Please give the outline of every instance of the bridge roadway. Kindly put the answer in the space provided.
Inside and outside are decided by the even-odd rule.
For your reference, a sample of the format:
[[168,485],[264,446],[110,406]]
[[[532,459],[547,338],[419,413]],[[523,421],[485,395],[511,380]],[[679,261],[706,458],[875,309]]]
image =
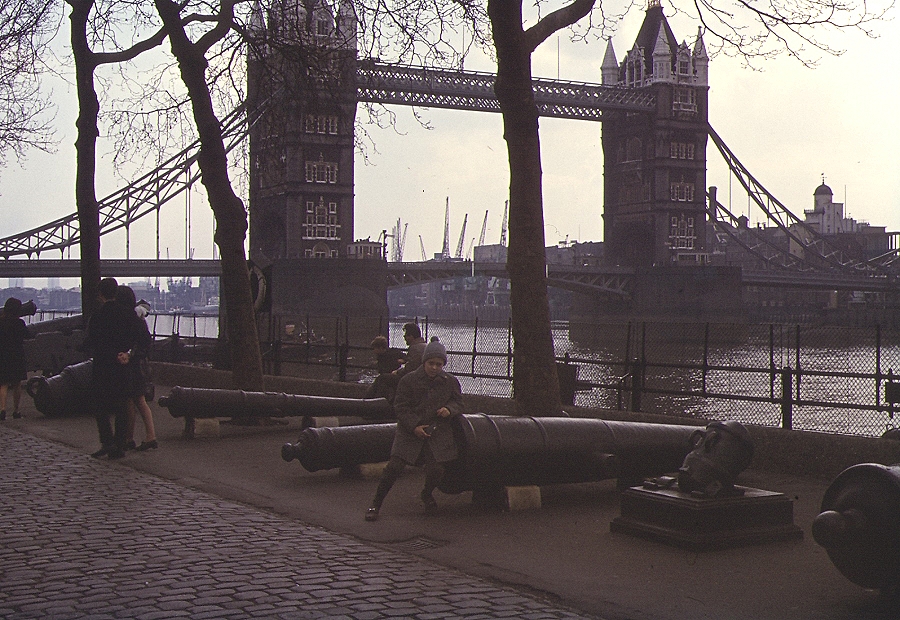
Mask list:
[[[833,273],[825,273],[770,271],[744,271],[742,275],[743,286],[785,287],[825,290],[888,292],[897,290],[897,278],[880,275],[852,275]],[[426,262],[388,262],[388,287],[394,288],[468,276],[507,278],[505,264],[467,261],[430,261]],[[621,267],[588,267],[552,264],[547,266],[548,281],[551,286],[584,293],[600,293],[629,297],[634,269]],[[121,278],[221,276],[220,261],[213,259],[169,259],[165,260],[143,259],[103,259],[101,263],[101,273]],[[0,278],[19,278],[80,277],[80,261],[75,259],[0,260]]]

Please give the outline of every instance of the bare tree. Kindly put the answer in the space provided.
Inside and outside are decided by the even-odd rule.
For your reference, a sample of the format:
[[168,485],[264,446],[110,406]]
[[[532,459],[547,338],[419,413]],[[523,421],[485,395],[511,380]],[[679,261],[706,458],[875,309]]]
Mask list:
[[53,0],[20,0],[0,3],[0,165],[5,164],[7,154],[12,153],[21,161],[29,147],[51,152],[54,146],[52,125],[52,106],[47,96],[41,89],[40,77],[46,68],[43,58],[48,53],[49,43],[58,30],[60,23],[60,15]]
[[[98,301],[98,289],[100,278],[100,228],[98,203],[96,195],[96,148],[99,131],[98,123],[100,105],[96,84],[96,71],[100,65],[128,62],[143,52],[161,44],[164,39],[162,30],[121,49],[110,34],[116,30],[111,15],[122,6],[96,11],[95,0],[66,0],[71,7],[70,22],[70,41],[75,65],[76,83],[79,111],[77,120],[75,197],[79,223],[80,243],[82,311],[86,315],[91,313]],[[147,22],[139,1],[132,5],[131,23],[138,26]],[[112,51],[95,51],[91,45],[104,43],[112,45]]]
[[235,26],[234,8],[239,0],[222,0],[214,14],[196,19],[209,22],[212,26],[192,40],[185,28],[184,6],[169,0],[155,0],[155,5],[162,21],[189,97],[201,145],[198,160],[202,178],[216,222],[215,240],[221,255],[223,296],[228,317],[226,324],[232,367],[232,384],[238,389],[263,390],[262,364],[250,282],[250,277],[244,245],[248,227],[247,212],[241,199],[234,193],[229,176],[227,155],[218,118],[214,108],[207,75],[209,65],[207,55],[212,47],[224,39]]

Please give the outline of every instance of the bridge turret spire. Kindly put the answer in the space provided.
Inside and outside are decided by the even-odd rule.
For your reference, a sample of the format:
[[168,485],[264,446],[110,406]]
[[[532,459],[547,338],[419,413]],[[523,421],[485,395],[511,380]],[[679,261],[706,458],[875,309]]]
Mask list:
[[698,27],[697,37],[692,52],[692,57],[697,85],[702,86],[708,85],[708,71],[709,57],[706,50],[702,34],[702,27]]
[[358,22],[352,0],[341,0],[338,7],[337,26],[337,37],[339,41],[339,45],[345,49],[352,50],[357,50],[357,26]]
[[616,85],[618,81],[619,66],[616,57],[611,37],[607,42],[607,46],[601,68],[602,84],[607,85]]
[[672,51],[666,38],[664,28],[660,27],[656,39],[652,55],[652,82],[670,81],[672,77]]

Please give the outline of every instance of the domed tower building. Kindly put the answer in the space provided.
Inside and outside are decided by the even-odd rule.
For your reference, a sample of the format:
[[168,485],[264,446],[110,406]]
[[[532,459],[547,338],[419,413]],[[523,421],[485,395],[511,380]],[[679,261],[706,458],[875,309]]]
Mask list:
[[706,150],[708,131],[708,57],[700,31],[692,47],[677,41],[666,19],[659,0],[649,0],[644,21],[634,44],[619,64],[610,40],[601,69],[603,84],[632,89],[649,89],[656,98],[656,109],[650,114],[617,111],[604,113],[602,135],[605,173],[604,182],[604,238],[608,259],[614,264],[635,267],[706,263]]
[[323,0],[281,0],[265,15],[258,4],[250,28],[254,38],[248,60],[248,108],[250,116],[250,179],[249,196],[251,260],[263,265],[281,259],[345,257],[353,238],[354,206],[354,129],[356,109],[356,20],[350,2],[340,2],[337,16]]

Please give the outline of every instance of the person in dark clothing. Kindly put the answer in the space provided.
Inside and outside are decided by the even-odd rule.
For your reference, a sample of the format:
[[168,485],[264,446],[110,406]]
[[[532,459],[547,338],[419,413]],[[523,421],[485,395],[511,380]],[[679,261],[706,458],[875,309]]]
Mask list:
[[[97,459],[105,455],[112,459],[124,456],[125,442],[127,427],[127,402],[131,394],[131,370],[128,365],[133,354],[137,351],[146,351],[149,347],[151,338],[146,328],[140,325],[140,321],[133,309],[115,301],[118,284],[112,277],[101,280],[99,290],[103,304],[90,316],[84,346],[92,355],[92,379],[91,386],[95,410],[95,416],[102,448],[91,455]],[[115,431],[111,428],[110,415],[115,418]]]
[[392,403],[400,377],[392,372],[399,369],[405,360],[405,355],[398,349],[389,347],[387,338],[383,336],[376,336],[370,345],[376,355],[376,367],[379,374],[366,392],[366,398],[385,398]]
[[433,493],[443,477],[446,463],[455,459],[458,453],[450,420],[463,412],[463,402],[459,381],[452,375],[443,370],[447,360],[446,350],[436,337],[426,346],[422,356],[423,364],[400,380],[394,402],[394,409],[398,420],[389,462],[383,473],[371,505],[364,516],[367,521],[377,520],[381,506],[388,493],[407,465],[424,466],[426,471],[425,484],[420,496],[427,512],[433,512],[437,506]]
[[413,371],[422,364],[422,356],[427,344],[418,325],[411,322],[403,325],[404,339],[408,347],[405,364],[400,368],[394,371],[397,376],[401,377]]
[[[127,402],[128,412],[128,420],[125,446],[127,451],[133,449],[140,451],[144,451],[158,448],[152,412],[147,402],[147,395],[148,381],[146,377],[147,351],[142,347],[134,350],[128,365],[131,379],[130,396]],[[139,306],[133,289],[125,285],[119,285],[116,296],[116,301],[122,304],[127,308],[133,308],[139,320],[139,324],[142,331],[147,331],[146,335],[142,335],[142,340],[153,340],[143,316],[146,308]],[[137,415],[141,415],[146,437],[138,447],[134,440]]]
[[12,417],[16,419],[20,418],[19,406],[21,398],[22,383],[27,377],[26,359],[24,348],[24,340],[32,337],[25,323],[20,316],[22,304],[19,299],[10,296],[5,303],[0,318],[0,421],[7,419],[6,404],[10,389],[13,396],[13,410]]

